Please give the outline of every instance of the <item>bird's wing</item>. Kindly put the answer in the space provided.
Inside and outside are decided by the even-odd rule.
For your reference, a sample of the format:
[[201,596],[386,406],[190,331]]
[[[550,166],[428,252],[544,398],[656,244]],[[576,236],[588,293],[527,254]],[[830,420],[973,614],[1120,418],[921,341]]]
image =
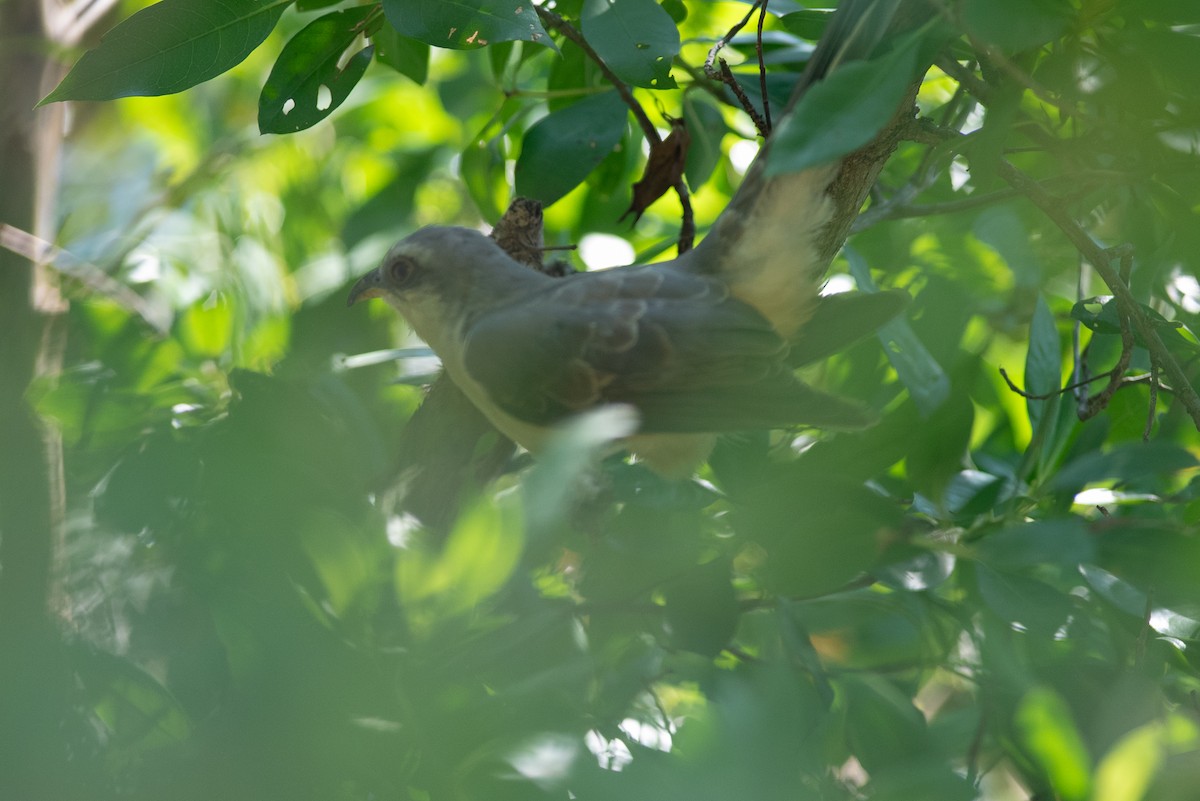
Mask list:
[[809,388],[798,381],[785,365],[787,348],[764,317],[734,298],[721,282],[702,276],[654,266],[613,270],[568,277],[521,301],[492,310],[468,323],[463,367],[501,409],[526,423],[547,424],[600,403],[629,403],[641,412],[643,432],[694,432],[776,427],[796,423],[849,427],[867,424],[871,419],[862,407]]

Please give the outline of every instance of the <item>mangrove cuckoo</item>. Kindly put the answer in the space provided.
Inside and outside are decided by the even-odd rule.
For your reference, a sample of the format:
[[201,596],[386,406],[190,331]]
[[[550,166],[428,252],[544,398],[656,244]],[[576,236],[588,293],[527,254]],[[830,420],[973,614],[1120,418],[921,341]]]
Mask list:
[[[639,431],[621,443],[658,473],[684,475],[707,456],[718,432],[775,428],[796,424],[846,428],[867,425],[873,416],[862,406],[812,389],[797,379],[787,361],[789,347],[812,314],[824,268],[815,240],[833,215],[833,204],[826,191],[838,169],[837,162],[796,173],[768,176],[764,168],[766,144],[728,207],[698,246],[670,261],[551,277],[512,260],[490,237],[469,228],[430,226],[393,245],[380,266],[357,281],[347,302],[378,297],[392,305],[439,357],[450,378],[501,432],[536,455],[555,424],[570,415],[604,403],[629,404],[639,412]],[[851,7],[863,4],[846,0],[814,53],[802,82],[810,85],[846,56],[858,27]]]

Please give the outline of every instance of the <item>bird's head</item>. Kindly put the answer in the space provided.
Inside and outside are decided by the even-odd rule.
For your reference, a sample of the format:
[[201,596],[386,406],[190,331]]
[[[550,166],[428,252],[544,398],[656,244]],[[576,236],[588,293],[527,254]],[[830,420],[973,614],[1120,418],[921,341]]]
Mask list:
[[379,266],[359,279],[351,289],[346,305],[372,298],[381,298],[403,315],[422,338],[431,344],[446,327],[460,328],[471,316],[517,292],[524,283],[542,276],[512,260],[492,239],[475,230],[460,227],[428,226],[402,239],[390,249]]

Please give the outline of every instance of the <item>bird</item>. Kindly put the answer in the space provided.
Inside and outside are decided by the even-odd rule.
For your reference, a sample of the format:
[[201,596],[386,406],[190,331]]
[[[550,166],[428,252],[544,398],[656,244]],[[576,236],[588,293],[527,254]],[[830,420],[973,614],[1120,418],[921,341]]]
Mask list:
[[[638,430],[619,444],[649,468],[669,478],[686,477],[707,457],[720,433],[806,424],[824,428],[859,428],[874,422],[875,414],[865,406],[812,388],[796,377],[788,356],[817,305],[823,267],[817,242],[835,210],[827,191],[840,166],[835,162],[788,174],[767,176],[762,151],[737,193],[699,245],[671,260],[549,277],[516,261],[483,232],[461,226],[426,226],[393,245],[380,264],[353,284],[347,304],[380,297],[399,312],[440,358],[446,374],[498,430],[535,455],[545,448],[558,422],[603,404],[626,404],[637,411]],[[843,56],[847,42],[822,39],[803,78],[810,85]]]

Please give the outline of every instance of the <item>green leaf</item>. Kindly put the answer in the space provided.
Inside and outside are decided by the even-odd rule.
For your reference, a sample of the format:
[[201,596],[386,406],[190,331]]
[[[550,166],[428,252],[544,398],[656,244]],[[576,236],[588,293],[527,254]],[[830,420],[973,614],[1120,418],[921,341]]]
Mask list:
[[678,29],[668,13],[654,0],[585,0],[580,22],[583,35],[613,72],[628,83],[649,88],[668,89],[678,86],[670,74],[671,60],[679,53],[680,39]]
[[1002,4],[991,0],[966,0],[963,11],[965,24],[970,33],[1009,52],[1018,52],[1054,40],[1067,28],[1073,14],[1071,7],[1065,0],[1006,0]]
[[728,128],[720,111],[713,103],[704,98],[697,91],[685,94],[683,105],[683,116],[690,139],[690,146],[686,157],[685,176],[689,187],[695,191],[706,182],[719,162],[722,155],[721,142]]
[[1039,294],[1030,327],[1030,335],[1025,368],[1025,390],[1032,395],[1051,395],[1045,399],[1026,398],[1027,411],[1033,430],[1049,443],[1048,432],[1043,428],[1052,425],[1057,418],[1057,410],[1061,396],[1057,393],[1061,386],[1061,355],[1059,335],[1055,319],[1043,297]]
[[980,541],[976,553],[977,557],[997,569],[1020,569],[1046,564],[1055,564],[1070,568],[1095,559],[1095,548],[1082,519],[1073,517],[1053,520],[1038,521],[1010,526],[989,534]]
[[485,600],[500,590],[517,568],[524,545],[519,511],[513,503],[488,503],[480,502],[461,518],[439,554],[415,548],[403,553],[397,560],[395,578],[397,594],[405,605],[422,605],[439,617],[469,613]]
[[962,470],[974,422],[974,406],[966,393],[954,393],[924,422],[921,435],[914,444],[906,459],[906,471],[910,479],[919,490],[941,508],[944,504],[944,492],[950,482]]
[[180,339],[191,353],[207,358],[217,358],[228,350],[233,330],[233,306],[225,297],[215,296],[192,305],[181,318],[179,333]]
[[559,428],[549,442],[538,463],[523,483],[528,527],[532,537],[547,536],[552,527],[566,518],[577,499],[579,487],[585,475],[598,461],[611,443],[634,432],[638,423],[636,411],[632,407],[614,404],[602,406],[571,418]]
[[[950,381],[944,370],[924,345],[905,318],[891,320],[879,328],[878,335],[890,363],[909,392],[922,415],[928,417],[948,399],[950,391]],[[846,246],[843,251],[849,264],[851,274],[861,290],[874,293],[876,289],[865,259],[852,247]]]
[[540,120],[526,132],[516,167],[516,194],[541,201],[546,207],[564,196],[588,175],[618,143],[626,127],[626,108],[616,92],[608,91],[582,100],[570,106],[550,114]]
[[1197,458],[1179,444],[1163,441],[1122,443],[1104,452],[1087,452],[1063,467],[1048,483],[1051,488],[1059,490],[1076,490],[1089,483],[1110,479],[1128,481],[1141,480],[1151,476],[1168,475],[1197,466]]
[[691,568],[663,588],[665,619],[673,646],[711,657],[719,653],[733,638],[739,617],[740,608],[733,588],[730,563],[724,559],[716,559],[709,563]]
[[523,0],[381,0],[388,22],[400,33],[431,45],[451,49],[477,49],[493,42],[527,40],[558,50],[545,31],[532,4]]
[[361,6],[324,15],[308,24],[287,43],[275,63],[260,95],[258,121],[260,133],[291,133],[310,127],[324,119],[344,101],[366,70],[372,55],[372,47],[361,48],[343,64],[343,57],[357,41],[363,30],[364,21],[374,11],[374,6]]
[[267,37],[291,0],[228,0],[217,3],[204,0],[164,0],[140,11],[111,30],[96,48],[86,53],[42,103],[66,100],[107,100],[136,95],[155,96],[179,92],[223,73],[240,63]]
[[1073,612],[1073,606],[1069,596],[1044,582],[1016,572],[995,570],[983,563],[978,563],[976,573],[978,588],[986,605],[998,618],[1011,625],[1016,624],[1039,636],[1048,636],[1064,624]]
[[884,291],[854,291],[820,296],[812,315],[803,328],[801,336],[794,342],[788,355],[789,364],[795,368],[819,361],[848,348],[852,345],[878,331],[895,318],[911,303],[911,298],[903,289]]
[[423,85],[427,81],[430,52],[428,44],[400,34],[389,25],[384,25],[372,35],[376,60],[390,67],[401,74],[409,78],[419,85]]
[[1074,723],[1072,711],[1063,699],[1051,689],[1042,687],[1030,690],[1020,701],[1015,712],[1015,724],[1025,748],[1045,773],[1057,797],[1070,801],[1086,797],[1090,788],[1091,760],[1082,736]]
[[919,31],[903,39],[892,51],[875,59],[846,63],[810,89],[774,133],[767,163],[767,175],[795,172],[828,163],[867,144],[891,120],[914,77],[922,37]]
[[762,547],[768,557],[763,566],[764,578],[772,588],[782,595],[812,597],[838,590],[868,570],[876,563],[886,532],[894,531],[900,524],[897,510],[892,502],[861,485],[834,475],[813,475],[805,471],[799,475],[786,476],[786,480],[767,481],[746,491],[739,499],[738,518],[749,537]]

